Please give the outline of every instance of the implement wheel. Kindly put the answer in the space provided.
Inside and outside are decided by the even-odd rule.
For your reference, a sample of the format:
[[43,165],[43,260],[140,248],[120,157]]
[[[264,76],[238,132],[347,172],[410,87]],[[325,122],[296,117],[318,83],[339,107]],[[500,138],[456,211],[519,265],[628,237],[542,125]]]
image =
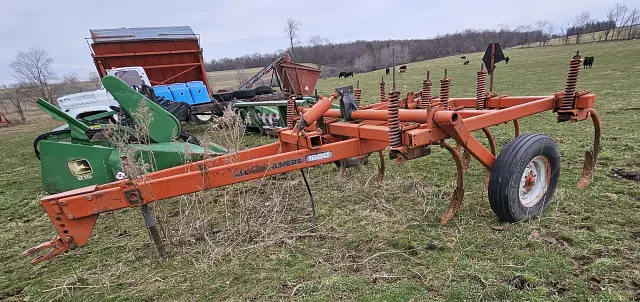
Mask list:
[[556,143],[550,137],[538,134],[524,134],[509,142],[498,156],[490,177],[488,188],[488,196],[491,207],[495,214],[503,221],[516,222],[527,220],[533,218],[542,213],[551,200],[556,188],[560,173],[560,154]]

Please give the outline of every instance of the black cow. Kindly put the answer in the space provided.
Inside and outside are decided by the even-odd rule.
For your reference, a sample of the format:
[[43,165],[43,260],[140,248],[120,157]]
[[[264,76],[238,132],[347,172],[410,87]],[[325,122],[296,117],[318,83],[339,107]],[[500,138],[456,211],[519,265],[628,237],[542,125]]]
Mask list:
[[353,72],[340,72],[339,77],[340,78],[346,78],[350,76],[351,77],[353,77]]
[[508,64],[510,59],[508,58],[510,57],[505,57],[505,63]]
[[467,60],[463,62],[463,65],[467,65],[471,62],[468,60]]
[[461,56],[460,58],[464,60],[466,59],[466,56]]
[[403,65],[399,67],[398,73],[405,73],[407,69],[407,66],[405,65]]
[[584,68],[591,68],[593,64],[594,58],[594,56],[586,56],[585,58],[584,56],[583,67]]
[[390,69],[388,68],[387,67],[385,71],[387,76],[388,75],[390,74]]

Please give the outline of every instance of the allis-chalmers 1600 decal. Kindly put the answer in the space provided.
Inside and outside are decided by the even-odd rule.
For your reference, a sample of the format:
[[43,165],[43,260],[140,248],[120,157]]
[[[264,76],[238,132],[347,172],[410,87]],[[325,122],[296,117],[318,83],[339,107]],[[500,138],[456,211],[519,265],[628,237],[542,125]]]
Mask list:
[[247,169],[240,169],[238,173],[233,176],[235,177],[240,177],[245,176],[250,174],[261,173],[268,171],[286,167],[291,166],[302,164],[303,161],[301,157],[296,159],[288,160],[272,164],[270,166],[266,164],[262,164],[251,167]]
[[[303,163],[302,157],[296,159],[288,160],[272,164],[270,166],[266,164],[262,164],[251,167],[247,169],[240,169],[238,173],[234,175],[235,178],[257,173],[262,173],[273,170],[286,167],[298,165]],[[332,157],[332,152],[330,151],[308,155],[305,158],[306,162],[311,162],[328,159]]]

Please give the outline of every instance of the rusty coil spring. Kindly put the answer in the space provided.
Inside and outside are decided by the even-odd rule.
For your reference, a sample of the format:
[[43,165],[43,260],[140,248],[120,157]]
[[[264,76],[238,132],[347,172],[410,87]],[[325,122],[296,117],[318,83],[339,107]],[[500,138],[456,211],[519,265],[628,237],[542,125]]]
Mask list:
[[326,117],[322,116],[316,121],[317,128],[323,132],[323,133],[327,133],[327,127],[325,122],[325,118]]
[[295,97],[291,97],[287,102],[287,117],[286,115],[287,127],[289,128],[293,128],[294,124],[295,106]]
[[426,77],[423,81],[423,87],[420,93],[420,98],[418,101],[418,108],[424,108],[423,105],[424,103],[426,106],[430,105],[432,83],[430,79],[430,73],[428,70],[427,73]]
[[448,104],[450,92],[451,78],[449,78],[445,76],[446,77],[439,82],[441,82],[440,93],[440,101],[443,107],[447,109],[448,108],[449,108]]
[[385,83],[383,79],[380,83],[380,102],[385,102],[386,98],[385,85]]
[[486,73],[481,66],[481,70],[477,73],[477,80],[476,101],[476,108],[477,110],[481,110],[486,108],[486,96],[485,92],[486,86]]
[[355,88],[354,91],[354,95],[356,102],[356,103],[359,109],[361,102],[361,89],[357,88]]
[[399,99],[400,91],[392,91],[390,93],[388,107],[388,116],[389,132],[389,136],[390,146],[395,148],[401,146],[401,135],[399,123],[399,105],[400,101]]
[[573,110],[575,106],[574,102],[577,83],[581,67],[581,61],[578,57],[570,61],[569,71],[568,73],[565,91],[562,101],[560,110]]

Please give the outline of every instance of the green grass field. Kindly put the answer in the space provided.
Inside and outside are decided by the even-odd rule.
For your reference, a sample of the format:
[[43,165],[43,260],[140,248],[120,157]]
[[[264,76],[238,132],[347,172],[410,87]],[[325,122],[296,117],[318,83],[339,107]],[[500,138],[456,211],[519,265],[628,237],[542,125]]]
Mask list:
[[[308,234],[309,218],[308,198],[298,172],[160,202],[155,206],[171,256],[160,260],[144,228],[142,217],[136,208],[101,217],[87,246],[42,264],[32,265],[19,252],[51,238],[55,233],[38,200],[43,194],[37,161],[31,146],[34,137],[58,124],[47,117],[30,124],[0,129],[0,301],[57,301],[278,300],[330,301],[341,300],[380,301],[545,301],[627,301],[640,298],[640,186],[635,182],[611,177],[613,167],[640,172],[640,137],[636,117],[640,109],[640,41],[619,42],[504,50],[511,60],[496,67],[495,91],[509,95],[544,95],[563,90],[569,61],[579,46],[581,54],[596,57],[593,68],[581,72],[579,87],[597,93],[596,107],[603,121],[603,143],[596,175],[589,189],[576,189],[584,152],[590,148],[593,132],[591,122],[557,124],[553,112],[521,119],[522,133],[544,133],[557,140],[562,154],[561,177],[553,202],[541,217],[519,224],[502,224],[491,211],[483,186],[484,172],[480,164],[473,161],[465,179],[466,200],[455,218],[445,226],[438,225],[440,213],[445,209],[455,181],[454,165],[446,152],[435,147],[431,156],[399,165],[387,161],[387,173],[383,184],[375,183],[376,159],[359,169],[348,169],[344,176],[332,165],[309,169],[309,181],[318,206],[318,234]],[[408,64],[408,72],[397,76],[397,86],[401,91],[418,90],[427,68],[437,84],[447,68],[452,80],[452,96],[475,96],[475,77],[482,53],[466,55],[473,63],[465,67],[458,56]],[[354,75],[354,79],[329,79],[318,82],[319,93],[328,94],[336,87],[360,84],[365,102],[377,102],[380,71]],[[492,127],[500,149],[514,136],[511,124]],[[270,139],[247,134],[241,144],[249,146],[266,142]],[[212,139],[217,135],[203,126],[188,128],[201,137]],[[130,236],[117,237],[124,231]],[[390,88],[391,79],[384,78]]]

